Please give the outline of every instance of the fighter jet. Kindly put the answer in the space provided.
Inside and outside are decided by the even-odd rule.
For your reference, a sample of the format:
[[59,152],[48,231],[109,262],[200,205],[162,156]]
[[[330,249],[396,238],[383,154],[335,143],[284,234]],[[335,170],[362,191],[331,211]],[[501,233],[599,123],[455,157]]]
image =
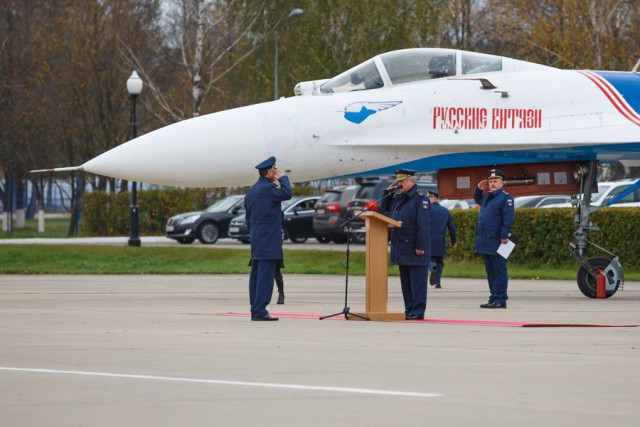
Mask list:
[[[254,165],[273,154],[294,183],[332,177],[385,175],[400,167],[426,172],[491,165],[527,165],[567,163],[571,170],[545,172],[526,177],[524,181],[544,185],[569,185],[573,175],[583,197],[575,253],[582,266],[594,280],[602,269],[583,259],[590,208],[588,200],[595,183],[592,178],[598,161],[640,160],[640,62],[629,72],[577,70],[565,70],[505,57],[448,49],[419,48],[394,51],[376,56],[332,78],[299,83],[295,88],[296,96],[215,113],[179,122],[138,137],[74,168],[65,168],[147,183],[200,187],[239,186],[252,184],[256,176]],[[622,270],[611,263],[607,268],[607,296],[622,283]],[[463,191],[475,182],[467,176],[457,176],[455,188]]]

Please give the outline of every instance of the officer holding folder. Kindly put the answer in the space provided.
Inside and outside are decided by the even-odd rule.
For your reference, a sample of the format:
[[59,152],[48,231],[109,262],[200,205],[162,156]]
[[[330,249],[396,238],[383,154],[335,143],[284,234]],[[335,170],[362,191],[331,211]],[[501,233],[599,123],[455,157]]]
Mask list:
[[478,218],[476,237],[475,252],[483,255],[490,291],[490,297],[487,303],[479,305],[482,309],[507,308],[507,292],[508,282],[507,259],[498,253],[498,249],[503,245],[509,244],[509,239],[515,218],[515,213],[513,197],[503,189],[505,176],[499,169],[491,169],[488,173],[486,180],[480,181],[474,191],[474,201],[481,206]]

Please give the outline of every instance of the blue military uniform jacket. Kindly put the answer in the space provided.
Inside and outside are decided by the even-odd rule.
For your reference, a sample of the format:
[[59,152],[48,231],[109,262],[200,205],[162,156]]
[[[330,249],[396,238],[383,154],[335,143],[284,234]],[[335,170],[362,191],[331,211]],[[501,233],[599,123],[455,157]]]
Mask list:
[[450,211],[438,203],[431,204],[430,215],[431,221],[430,225],[431,233],[431,256],[444,256],[446,253],[446,230],[448,229],[452,246],[455,245],[457,240],[456,235],[456,229]]
[[477,224],[475,253],[495,255],[501,243],[501,239],[507,239],[511,233],[511,229],[515,219],[515,214],[513,197],[503,189],[483,194],[482,190],[476,188],[474,192],[474,201],[481,206]]
[[[417,185],[404,194],[397,194],[382,201],[382,208],[389,212],[391,218],[403,222],[402,227],[390,229],[391,264],[411,266],[428,266],[430,262],[430,204],[428,199],[419,189]],[[419,256],[415,254],[415,249],[424,250],[425,254]]]
[[288,177],[284,176],[279,179],[280,189],[276,186],[274,182],[266,178],[262,177],[251,187],[245,197],[246,222],[250,231],[251,249],[251,259],[256,260],[275,260],[283,258],[282,243],[282,215],[281,202],[290,199],[292,195],[292,190]]

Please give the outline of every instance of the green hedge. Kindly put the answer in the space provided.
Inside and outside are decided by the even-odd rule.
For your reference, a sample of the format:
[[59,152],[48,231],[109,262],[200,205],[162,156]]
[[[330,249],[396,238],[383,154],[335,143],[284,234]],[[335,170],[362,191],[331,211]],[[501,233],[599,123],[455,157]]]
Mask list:
[[[202,210],[208,206],[207,199],[207,190],[199,189],[167,189],[163,190],[146,190],[138,192],[139,220],[140,235],[164,235],[166,223],[168,218],[179,213]],[[107,193],[100,191],[94,191],[84,196],[80,228],[83,234],[87,236],[117,236],[128,235],[130,219],[130,193]]]
[[[511,257],[512,262],[528,264],[532,266],[557,265],[565,264],[571,260],[567,247],[575,230],[574,221],[575,209],[569,208],[547,209],[520,208],[516,212],[516,220],[512,232],[517,238],[518,244]],[[590,233],[590,240],[619,256],[625,268],[640,269],[640,240],[636,236],[640,221],[640,208],[604,208],[591,215],[591,221],[600,227],[600,231]],[[199,189],[142,190],[138,194],[138,203],[140,210],[139,223],[141,235],[164,235],[167,218],[179,213],[201,210],[208,206],[207,190]],[[95,191],[85,195],[80,226],[83,235],[94,236],[122,236],[129,234],[129,215],[130,193],[107,193]],[[469,260],[477,257],[473,252],[478,210],[454,210],[452,214],[457,227],[458,243],[455,248],[449,248],[448,255],[453,260]],[[601,256],[606,255],[590,245],[587,249],[587,256]]]
[[[520,264],[529,264],[533,266],[560,265],[571,259],[567,248],[575,230],[574,221],[576,210],[572,208],[540,209],[529,208],[516,209],[516,220],[512,231],[518,243],[509,260]],[[637,229],[640,225],[640,208],[603,208],[590,216],[590,221],[601,229],[590,233],[590,240],[619,256],[625,268],[640,269],[640,261],[637,255],[640,251],[640,239],[635,237]],[[456,260],[470,259],[476,256],[473,252],[478,211],[474,210],[451,211],[457,228],[458,246],[449,249],[449,256]],[[587,256],[609,256],[589,244],[586,252]]]
[[[164,235],[166,223],[170,217],[180,213],[203,210],[212,204],[212,199],[218,200],[227,196],[226,189],[213,190],[209,189],[165,189],[161,190],[148,190],[138,191],[139,221],[139,229],[140,235]],[[80,227],[84,236],[120,236],[129,234],[130,214],[130,192],[108,193],[101,191],[94,191],[84,196]],[[309,195],[314,193],[315,189],[308,185],[295,185],[294,190],[294,195]],[[245,188],[238,188],[234,191],[242,193]]]

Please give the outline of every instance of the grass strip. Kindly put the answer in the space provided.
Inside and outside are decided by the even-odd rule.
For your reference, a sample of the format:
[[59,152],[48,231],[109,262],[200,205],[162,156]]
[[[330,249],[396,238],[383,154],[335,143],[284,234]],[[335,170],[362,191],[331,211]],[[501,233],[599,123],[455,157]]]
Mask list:
[[[44,245],[10,245],[0,247],[0,274],[248,274],[249,249],[226,249],[191,247],[145,247],[135,248],[126,246]],[[295,250],[285,250],[285,274],[316,274],[345,275],[345,251]],[[576,264],[568,263],[556,266],[517,265],[510,262],[509,271],[511,278],[536,280],[543,279],[574,280],[578,268]],[[455,261],[446,260],[445,277],[486,278],[482,260],[478,258],[471,261]],[[352,252],[350,256],[350,275],[365,275],[365,254],[361,252]],[[640,280],[640,273],[626,273],[627,280]],[[389,275],[398,275],[397,266],[389,266]]]

